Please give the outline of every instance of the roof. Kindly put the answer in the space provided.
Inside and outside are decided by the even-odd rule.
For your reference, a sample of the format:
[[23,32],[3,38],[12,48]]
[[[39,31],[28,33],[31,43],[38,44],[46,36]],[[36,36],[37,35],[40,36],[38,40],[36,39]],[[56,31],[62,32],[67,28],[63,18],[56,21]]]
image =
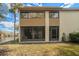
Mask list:
[[77,8],[64,8],[61,10],[66,11],[79,11],[79,9]]
[[48,11],[57,10],[61,10],[63,8],[57,7],[23,7],[19,8],[20,13],[21,12],[30,11],[47,11],[50,10]]
[[39,11],[53,11],[53,10],[57,11],[61,10],[59,11],[79,11],[79,9],[71,8],[67,8],[55,7],[20,7],[19,10],[21,12],[32,11],[36,11],[34,12]]

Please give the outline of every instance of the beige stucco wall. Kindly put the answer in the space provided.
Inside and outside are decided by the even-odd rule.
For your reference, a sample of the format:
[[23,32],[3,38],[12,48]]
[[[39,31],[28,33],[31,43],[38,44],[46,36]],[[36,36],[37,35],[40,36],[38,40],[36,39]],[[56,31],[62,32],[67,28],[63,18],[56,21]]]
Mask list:
[[79,11],[60,11],[60,40],[61,42],[62,33],[65,33],[67,35],[66,40],[68,40],[68,34],[72,32],[78,32],[79,30]]

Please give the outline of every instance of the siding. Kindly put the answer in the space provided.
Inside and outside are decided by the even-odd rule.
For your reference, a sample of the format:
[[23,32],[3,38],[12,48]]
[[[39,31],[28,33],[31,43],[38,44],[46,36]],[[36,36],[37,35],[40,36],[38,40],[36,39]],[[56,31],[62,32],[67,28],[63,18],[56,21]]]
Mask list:
[[38,19],[21,19],[20,24],[20,26],[44,26],[45,24],[45,22],[44,18],[39,18],[41,19],[36,18]]
[[58,22],[61,20],[57,19],[50,19],[49,21],[49,25],[52,26],[59,26],[60,23]]
[[[37,19],[39,18],[35,19],[21,19],[20,22],[20,26],[45,26],[45,19],[43,18]],[[59,19],[51,19],[49,20],[50,26],[59,26]]]

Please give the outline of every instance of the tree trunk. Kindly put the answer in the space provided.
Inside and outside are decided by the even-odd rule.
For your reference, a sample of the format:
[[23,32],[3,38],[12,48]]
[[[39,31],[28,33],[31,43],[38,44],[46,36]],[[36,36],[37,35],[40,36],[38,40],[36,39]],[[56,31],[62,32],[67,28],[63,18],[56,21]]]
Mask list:
[[14,12],[14,42],[16,39],[16,29],[15,31],[16,25],[16,14]]

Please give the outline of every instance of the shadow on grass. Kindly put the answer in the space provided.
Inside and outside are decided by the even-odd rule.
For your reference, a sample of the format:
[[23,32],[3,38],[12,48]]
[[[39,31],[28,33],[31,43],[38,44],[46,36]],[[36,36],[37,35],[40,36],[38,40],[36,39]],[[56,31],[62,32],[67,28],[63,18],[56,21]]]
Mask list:
[[[75,49],[75,47],[70,47],[62,46],[57,48],[59,51],[59,56],[79,56],[79,49]],[[79,47],[78,46],[78,48],[79,48]]]
[[7,52],[11,51],[7,48],[0,48],[0,56],[7,56]]
[[19,40],[18,39],[16,40],[11,41],[4,43],[2,43],[2,45],[5,44],[19,44]]

